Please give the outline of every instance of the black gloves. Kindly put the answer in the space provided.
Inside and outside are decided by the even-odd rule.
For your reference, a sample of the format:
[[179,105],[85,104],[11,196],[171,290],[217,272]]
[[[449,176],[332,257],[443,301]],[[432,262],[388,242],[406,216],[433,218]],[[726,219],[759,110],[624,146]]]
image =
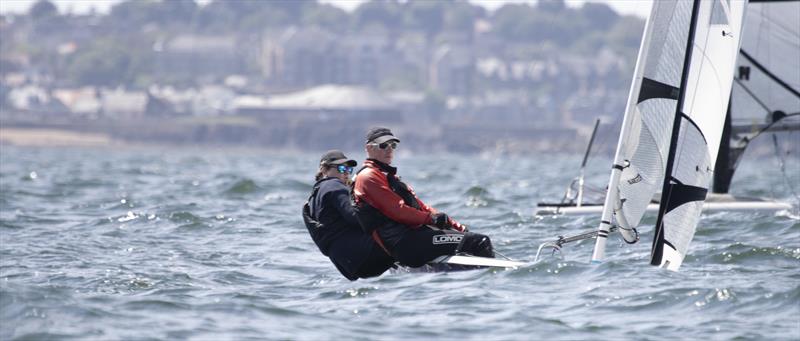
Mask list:
[[445,228],[449,227],[449,217],[444,213],[439,212],[431,215],[433,221],[433,225],[439,228]]

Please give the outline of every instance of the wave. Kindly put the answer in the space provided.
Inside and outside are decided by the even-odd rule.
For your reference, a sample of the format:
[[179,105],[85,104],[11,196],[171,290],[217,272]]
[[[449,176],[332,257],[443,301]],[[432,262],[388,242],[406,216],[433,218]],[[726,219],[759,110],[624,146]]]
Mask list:
[[223,193],[229,195],[238,195],[255,193],[259,192],[263,190],[260,186],[258,186],[254,180],[250,179],[240,179],[228,187]]

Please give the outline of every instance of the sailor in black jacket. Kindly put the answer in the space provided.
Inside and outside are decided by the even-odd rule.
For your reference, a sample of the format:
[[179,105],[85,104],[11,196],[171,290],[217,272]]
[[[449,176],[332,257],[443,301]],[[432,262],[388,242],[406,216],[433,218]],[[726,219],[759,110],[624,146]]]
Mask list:
[[353,169],[357,165],[356,161],[348,159],[341,151],[331,150],[323,155],[320,161],[320,167],[312,193],[303,209],[303,215],[306,226],[312,238],[322,253],[329,257],[341,274],[350,280],[377,276],[394,266],[394,260],[368,235],[361,229],[350,201],[350,189],[346,184]]

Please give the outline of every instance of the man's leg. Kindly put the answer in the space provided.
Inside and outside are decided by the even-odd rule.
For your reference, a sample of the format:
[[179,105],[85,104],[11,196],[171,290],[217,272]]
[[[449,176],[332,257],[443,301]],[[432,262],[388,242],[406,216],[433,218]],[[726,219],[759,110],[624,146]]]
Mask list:
[[369,255],[362,265],[358,268],[357,276],[361,278],[366,278],[378,276],[382,274],[389,269],[394,267],[395,260],[390,256],[378,245],[370,238],[371,244],[372,246]]
[[481,257],[494,258],[493,247],[489,238],[490,237],[477,233],[467,232],[456,250],[456,253],[465,253]]
[[393,251],[393,255],[401,264],[412,267],[419,267],[424,265],[437,257],[445,255],[454,255],[458,253],[467,253],[477,256],[494,258],[491,242],[487,236],[475,233],[465,233],[449,230],[433,230],[425,228],[417,230],[412,230],[403,237],[395,247]]

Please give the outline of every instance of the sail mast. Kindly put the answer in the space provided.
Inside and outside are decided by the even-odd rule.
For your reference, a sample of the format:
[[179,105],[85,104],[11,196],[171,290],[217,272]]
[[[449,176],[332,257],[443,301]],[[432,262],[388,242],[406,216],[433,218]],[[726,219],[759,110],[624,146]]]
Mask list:
[[668,205],[662,204],[669,201],[672,187],[671,184],[673,180],[670,175],[672,174],[678,138],[680,133],[680,128],[683,116],[682,112],[686,94],[686,88],[691,61],[699,7],[698,6],[699,0],[694,0],[686,49],[683,69],[681,79],[680,91],[678,97],[678,102],[672,129],[672,137],[670,141],[670,145],[662,191],[661,203],[656,224],[651,255],[651,265],[660,265],[662,260],[664,241],[664,223],[663,219]]

